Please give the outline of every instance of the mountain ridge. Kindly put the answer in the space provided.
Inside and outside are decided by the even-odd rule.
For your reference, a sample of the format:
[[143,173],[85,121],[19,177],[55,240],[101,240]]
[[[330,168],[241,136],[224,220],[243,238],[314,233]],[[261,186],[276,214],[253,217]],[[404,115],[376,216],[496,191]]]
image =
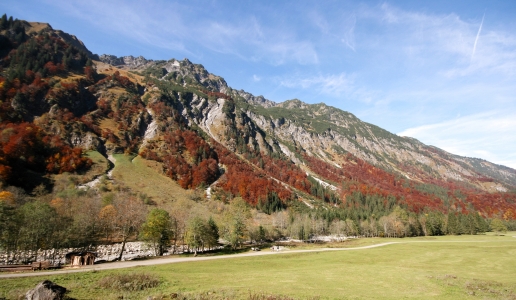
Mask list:
[[[328,106],[324,103],[312,104],[305,103],[298,99],[288,100],[279,103],[266,99],[262,96],[255,96],[250,93],[241,90],[237,93],[249,103],[262,106],[265,108],[282,108],[295,109],[321,106],[326,107],[334,111],[338,109]],[[110,62],[105,58],[109,57],[111,60],[116,59],[120,66],[124,60],[123,66],[130,70],[136,70],[143,65],[138,63],[135,67],[133,61],[138,60],[145,62],[147,64],[154,62],[153,60],[148,60],[140,56],[136,58],[132,56],[118,57],[110,55],[101,55],[101,61],[106,62]],[[499,175],[495,175],[496,178],[503,181],[507,184],[514,186],[516,182],[513,175],[509,175],[505,177]],[[224,84],[214,87],[220,91],[225,92],[228,87],[224,80]],[[452,154],[459,159],[469,161],[474,158],[465,158]],[[409,140],[416,141],[416,143],[428,147],[432,146],[427,146],[415,139],[407,137]],[[343,113],[352,116],[358,120],[355,116],[348,112],[342,111]],[[492,168],[497,165],[489,162],[489,168]],[[380,128],[373,124],[367,125],[376,128]],[[167,72],[164,76],[172,71],[167,69]],[[361,136],[354,136],[355,140]],[[185,63],[191,63],[188,59]],[[436,147],[434,147],[440,151],[444,151]],[[159,64],[165,61],[158,61]],[[204,80],[199,80],[201,84]],[[172,59],[171,61],[176,61],[178,60]],[[319,112],[319,115],[325,112]],[[390,135],[396,135],[389,132]],[[203,69],[202,65],[198,65]],[[510,171],[512,169],[507,167]]]

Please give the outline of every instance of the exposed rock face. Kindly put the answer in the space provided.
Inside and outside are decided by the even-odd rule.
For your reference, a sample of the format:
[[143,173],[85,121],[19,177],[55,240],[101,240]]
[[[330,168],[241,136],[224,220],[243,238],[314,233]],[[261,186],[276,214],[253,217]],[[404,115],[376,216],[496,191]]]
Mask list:
[[117,57],[113,55],[110,55],[104,54],[99,57],[99,60],[110,65],[120,67],[125,67],[131,69],[136,69],[146,65],[151,62],[153,61],[145,59],[143,56],[134,57],[132,56]]
[[243,90],[238,90],[240,91],[236,91],[238,95],[242,97],[248,102],[255,105],[259,105],[267,108],[270,107],[276,106],[278,104],[273,101],[266,99],[262,96],[255,96]]
[[[186,58],[181,61],[174,59],[166,61],[159,60],[161,61],[148,60],[141,56],[137,57],[130,56],[118,57],[112,55],[104,54],[99,57],[100,61],[122,69],[137,71],[136,70],[142,71],[146,69],[153,68],[159,70],[163,79],[167,78],[167,76],[188,78],[199,83],[210,90],[216,90],[226,94],[229,88],[227,84],[223,78],[207,72],[207,71],[201,64],[194,64]],[[256,98],[256,103],[274,103],[263,98],[262,96],[256,97],[242,91],[247,97]]]
[[34,289],[30,290],[26,293],[26,298],[24,299],[31,300],[58,300],[65,299],[66,288],[58,285],[48,280],[45,280],[37,285]]
[[[443,180],[461,181],[491,192],[507,190],[499,183],[485,184],[481,181],[483,174],[512,186],[516,186],[516,173],[509,168],[504,168],[481,160],[460,157],[432,147],[427,146],[415,139],[398,136],[371,124],[363,122],[350,113],[322,104],[308,104],[296,99],[277,104],[260,96],[256,97],[243,91],[228,90],[233,97],[242,97],[250,106],[246,108],[237,106],[236,123],[243,137],[251,148],[258,148],[260,152],[268,153],[278,151],[284,154],[296,163],[300,162],[290,149],[294,148],[321,159],[329,163],[340,167],[343,154],[350,153],[372,164],[413,180],[423,181],[427,178],[437,178]],[[184,117],[197,124],[216,140],[223,143],[231,150],[236,150],[231,140],[226,139],[224,127],[226,117],[222,110],[224,99],[218,99],[216,103],[194,96],[194,100],[188,103],[199,112],[193,118],[184,112]],[[256,109],[257,105],[264,108]],[[297,111],[294,115],[291,110]]]
[[73,133],[72,134],[70,138],[70,144],[71,144],[76,147],[82,147],[83,149],[90,150],[95,150],[100,152],[104,151],[102,149],[102,143],[100,138],[93,134],[89,132],[85,134],[81,135]]
[[100,61],[113,66],[117,66],[124,65],[124,62],[122,57],[118,57],[113,55],[103,54],[99,56],[99,59]]

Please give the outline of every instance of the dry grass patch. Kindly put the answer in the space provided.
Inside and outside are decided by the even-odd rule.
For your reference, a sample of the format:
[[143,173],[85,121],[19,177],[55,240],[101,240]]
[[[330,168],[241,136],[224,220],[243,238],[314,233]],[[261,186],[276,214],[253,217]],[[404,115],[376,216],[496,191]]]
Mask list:
[[144,79],[145,77],[117,67],[112,66],[108,64],[98,61],[94,61],[94,63],[96,67],[99,74],[110,75],[114,74],[117,70],[118,71],[120,75],[127,77],[134,83],[137,83],[141,85],[144,85]]
[[113,155],[116,160],[115,167],[113,171],[113,176],[115,180],[122,182],[126,186],[131,187],[132,190],[146,195],[157,204],[161,206],[172,201],[183,200],[189,200],[192,196],[194,192],[190,190],[185,190],[179,186],[176,182],[161,173],[160,164],[152,161],[148,161],[138,156],[132,156],[120,154]]
[[27,22],[31,25],[30,26],[29,28],[26,28],[26,34],[29,35],[32,33],[36,33],[48,28],[50,28],[50,26],[48,23],[34,22]]
[[159,278],[153,275],[145,273],[133,273],[125,274],[121,273],[123,274],[118,274],[104,277],[98,281],[99,286],[103,288],[119,290],[120,291],[141,291],[146,289],[153,288],[158,286],[160,282]]

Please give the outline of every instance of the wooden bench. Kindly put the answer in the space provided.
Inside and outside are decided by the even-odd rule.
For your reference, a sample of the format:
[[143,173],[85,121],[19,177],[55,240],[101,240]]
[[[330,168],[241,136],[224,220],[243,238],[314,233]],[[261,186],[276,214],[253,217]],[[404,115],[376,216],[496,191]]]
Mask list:
[[51,263],[50,261],[42,261],[38,262],[33,262],[31,265],[31,267],[33,271],[38,270],[46,270],[54,267]]
[[32,270],[32,269],[30,265],[0,265],[0,272],[10,272],[27,271]]

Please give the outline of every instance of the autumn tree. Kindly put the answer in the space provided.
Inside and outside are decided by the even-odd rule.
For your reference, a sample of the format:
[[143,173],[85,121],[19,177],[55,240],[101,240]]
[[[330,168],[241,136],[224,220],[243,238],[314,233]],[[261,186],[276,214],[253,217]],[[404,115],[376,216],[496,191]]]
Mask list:
[[16,250],[17,241],[19,237],[17,233],[19,228],[21,224],[20,220],[16,218],[16,212],[14,204],[11,200],[12,196],[9,192],[5,191],[1,191],[2,196],[0,199],[0,249],[8,253],[12,251]]
[[228,209],[224,212],[222,225],[220,229],[221,233],[221,237],[229,243],[233,249],[238,248],[246,238],[248,233],[248,227],[247,223],[251,216],[249,208],[246,202],[240,197],[236,197],[231,202]]
[[103,237],[108,244],[112,240],[116,225],[117,213],[116,209],[112,204],[108,204],[102,208],[99,212],[99,221],[100,225],[99,226],[101,229]]
[[219,234],[219,230],[217,225],[213,218],[210,216],[207,223],[207,229],[206,227],[207,232],[205,240],[205,246],[211,249],[217,246],[218,246]]
[[121,250],[118,257],[118,261],[122,259],[123,252],[127,241],[132,235],[136,235],[141,225],[145,219],[146,208],[142,201],[133,195],[130,195],[126,193],[122,193],[117,195],[113,204],[116,210],[115,233],[122,244]]
[[200,217],[196,216],[189,220],[187,227],[185,240],[187,244],[190,248],[194,250],[195,257],[199,248],[204,249],[204,244],[207,239],[208,231],[208,225],[206,221]]
[[155,251],[155,255],[160,256],[164,255],[165,248],[170,245],[170,241],[174,233],[171,229],[172,225],[172,221],[170,216],[168,212],[162,209],[154,208],[147,214],[146,220],[143,224],[141,228],[140,235],[141,239],[149,243]]
[[291,221],[288,226],[287,231],[291,237],[299,239],[304,241],[309,240],[313,233],[312,230],[311,221],[309,217],[305,214],[296,214],[290,216]]
[[507,232],[507,228],[503,221],[502,220],[498,218],[495,218],[491,221],[490,226],[491,230],[497,233],[498,234]]
[[17,231],[18,237],[18,242],[17,246],[19,250],[29,250],[38,251],[38,249],[50,249],[58,245],[60,242],[53,239],[60,237],[55,233],[61,229],[57,227],[57,212],[49,205],[39,201],[33,201],[25,204],[17,211],[17,217],[19,221],[19,226]]
[[87,194],[83,195],[79,195],[71,197],[66,200],[69,210],[68,214],[71,224],[66,224],[66,243],[71,246],[77,247],[79,246],[84,247],[88,247],[91,245],[95,245],[99,242],[99,238],[101,233],[101,223],[99,219],[99,215],[101,208],[101,199]]

